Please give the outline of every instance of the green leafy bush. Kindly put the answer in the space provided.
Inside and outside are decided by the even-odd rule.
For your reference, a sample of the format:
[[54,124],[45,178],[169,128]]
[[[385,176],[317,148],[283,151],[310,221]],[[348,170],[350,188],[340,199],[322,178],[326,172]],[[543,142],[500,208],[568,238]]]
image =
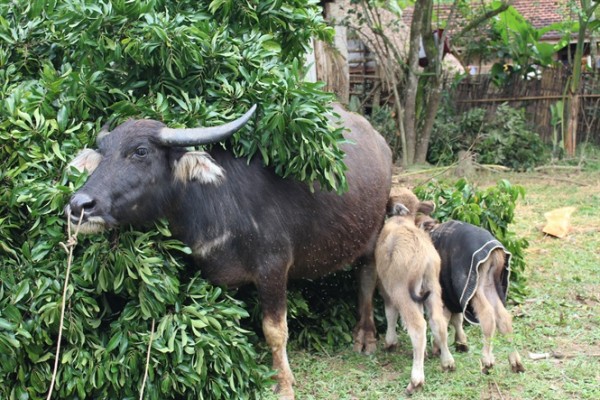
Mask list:
[[517,110],[504,104],[498,107],[494,120],[488,126],[481,142],[475,146],[475,150],[479,155],[479,162],[486,164],[498,164],[506,166],[518,171],[529,170],[543,162],[547,158],[548,150],[538,135],[530,130],[527,125],[523,110]]
[[509,225],[513,222],[516,203],[519,197],[524,198],[525,194],[525,189],[506,180],[499,181],[497,185],[484,189],[478,189],[464,179],[460,179],[453,185],[435,181],[430,182],[426,185],[415,188],[415,192],[420,199],[435,201],[436,207],[433,217],[442,222],[453,219],[470,223],[488,230],[512,253],[510,283],[508,295],[511,300],[518,303],[523,301],[527,293],[527,286],[524,272],[526,264],[524,251],[528,246],[528,241],[524,238],[518,238],[514,232],[509,229]]
[[469,110],[461,115],[455,116],[449,109],[445,109],[437,115],[428,154],[428,161],[437,164],[449,164],[456,161],[459,150],[470,150],[478,155],[478,162],[485,164],[492,164],[503,165],[519,171],[529,170],[545,161],[549,154],[549,149],[543,143],[539,136],[529,128],[523,111],[512,108],[506,104],[502,104],[497,109],[493,116],[488,116],[485,109],[475,108]]
[[473,108],[458,116],[447,106],[441,108],[437,115],[432,134],[430,145],[428,149],[428,162],[435,164],[449,165],[456,161],[458,152],[462,150],[466,150],[470,148],[481,133],[484,125],[486,111],[481,108]]
[[[172,1],[124,1],[100,2],[88,0],[46,1],[36,0],[28,2],[0,2],[0,283],[0,399],[45,399],[53,368],[67,258],[60,244],[66,240],[63,208],[72,192],[84,182],[85,176],[63,169],[79,149],[93,146],[96,133],[105,122],[114,125],[128,118],[154,118],[175,126],[215,125],[239,116],[254,103],[260,104],[259,116],[228,143],[239,157],[259,156],[283,175],[320,183],[332,189],[344,190],[342,155],[338,148],[342,131],[329,129],[325,116],[331,96],[321,91],[319,85],[302,82],[302,55],[312,35],[328,40],[333,31],[325,25],[315,2],[310,0],[262,1],[216,0],[212,2]],[[54,399],[138,398],[153,319],[156,323],[145,398],[257,398],[272,375],[254,349],[255,334],[242,328],[241,323],[248,315],[241,303],[200,279],[184,262],[189,249],[171,238],[168,227],[160,221],[148,234],[124,228],[120,232],[81,239],[76,251],[67,293],[66,318]]]

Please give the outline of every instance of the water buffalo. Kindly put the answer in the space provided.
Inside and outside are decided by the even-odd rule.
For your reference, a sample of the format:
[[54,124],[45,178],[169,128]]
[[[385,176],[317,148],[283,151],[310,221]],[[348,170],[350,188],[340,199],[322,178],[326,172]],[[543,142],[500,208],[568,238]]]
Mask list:
[[210,151],[189,151],[186,146],[213,143],[224,140],[248,121],[254,109],[232,122],[218,127],[185,129],[170,129],[160,122],[151,120],[129,120],[109,132],[102,132],[97,141],[99,151],[85,150],[71,164],[87,169],[90,175],[84,186],[73,195],[66,209],[76,223],[82,214],[82,231],[91,233],[122,224],[141,226],[162,217],[167,219],[174,234],[192,249],[196,267],[200,269],[203,276],[215,284],[233,287],[250,283],[256,286],[263,313],[262,326],[266,340],[273,353],[273,367],[277,371],[278,389],[282,398],[293,398],[293,376],[287,358],[286,290],[288,279],[320,277],[352,263],[360,265],[359,321],[355,330],[355,349],[370,352],[375,348],[375,329],[372,312],[372,298],[376,283],[373,256],[377,235],[384,221],[385,209],[391,186],[391,152],[382,136],[361,116],[334,105],[346,129],[344,136],[349,141],[341,146],[345,154],[346,174],[349,190],[341,196],[291,179],[281,178],[258,159],[236,158],[231,151],[215,145]]

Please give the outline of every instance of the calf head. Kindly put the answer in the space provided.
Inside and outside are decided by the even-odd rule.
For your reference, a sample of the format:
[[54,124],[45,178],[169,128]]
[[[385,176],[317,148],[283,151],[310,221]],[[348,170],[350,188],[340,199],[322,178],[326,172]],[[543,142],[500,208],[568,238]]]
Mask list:
[[396,209],[398,204],[403,205],[407,210],[406,214],[411,216],[414,218],[419,213],[430,215],[435,210],[435,204],[431,201],[420,201],[414,193],[410,189],[403,187],[392,189],[386,207],[387,216],[400,215],[396,213],[400,210]]

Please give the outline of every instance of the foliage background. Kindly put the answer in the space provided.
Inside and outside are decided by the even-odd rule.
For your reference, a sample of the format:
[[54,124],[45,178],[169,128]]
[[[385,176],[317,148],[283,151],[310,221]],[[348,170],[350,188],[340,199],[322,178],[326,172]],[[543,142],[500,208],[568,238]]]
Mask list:
[[[258,102],[258,117],[227,144],[240,156],[258,156],[282,175],[320,183],[339,192],[345,189],[343,157],[338,148],[342,132],[328,128],[325,117],[332,96],[321,91],[319,85],[302,82],[303,55],[312,35],[329,41],[332,31],[324,25],[314,0],[216,0],[212,2],[172,1],[96,1],[80,0],[15,2],[0,0],[0,281],[0,397],[8,399],[45,399],[52,373],[67,257],[59,245],[65,238],[64,204],[87,177],[63,168],[80,148],[92,146],[95,134],[107,121],[112,127],[128,118],[154,118],[176,126],[214,125],[231,120]],[[184,267],[189,249],[171,237],[168,226],[162,220],[147,234],[130,229],[79,239],[67,295],[67,313],[55,398],[135,398],[139,392],[152,320],[157,321],[146,391],[148,398],[257,398],[272,376],[262,352],[256,352],[254,326],[259,319],[254,296],[239,296],[250,304],[251,319],[242,303],[203,281],[196,271]],[[355,319],[355,282],[351,271],[343,271],[321,282],[295,282],[290,294],[290,326],[297,344],[320,351],[348,344]]]
[[[0,6],[0,243],[0,397],[4,399],[38,399],[47,396],[54,358],[66,257],[59,243],[65,239],[63,207],[71,193],[82,184],[85,176],[61,170],[80,148],[92,146],[95,133],[107,122],[113,126],[128,118],[153,118],[175,126],[215,125],[238,117],[254,103],[260,105],[257,118],[227,143],[238,156],[258,156],[282,175],[320,183],[332,189],[344,190],[342,153],[338,150],[342,131],[329,129],[325,117],[332,96],[321,91],[319,85],[302,82],[303,55],[312,36],[328,41],[333,33],[324,23],[314,0],[259,1],[217,0],[210,2],[174,1],[93,1],[83,0],[18,2],[2,0]],[[272,375],[253,346],[255,335],[240,327],[240,320],[248,316],[239,302],[201,280],[195,271],[182,268],[188,248],[171,238],[168,227],[161,221],[149,234],[127,229],[114,233],[82,239],[76,253],[69,287],[62,353],[54,398],[134,398],[139,393],[152,319],[157,321],[146,391],[148,398],[255,398]]]

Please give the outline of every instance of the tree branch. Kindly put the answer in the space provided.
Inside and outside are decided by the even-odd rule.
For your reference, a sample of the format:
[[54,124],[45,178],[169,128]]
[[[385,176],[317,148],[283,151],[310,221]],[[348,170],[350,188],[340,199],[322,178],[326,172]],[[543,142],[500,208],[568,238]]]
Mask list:
[[487,20],[492,18],[497,15],[507,10],[512,4],[514,0],[507,0],[501,4],[498,8],[489,11],[485,13],[469,23],[460,31],[456,34],[453,35],[453,39],[460,38],[473,29],[477,27]]

